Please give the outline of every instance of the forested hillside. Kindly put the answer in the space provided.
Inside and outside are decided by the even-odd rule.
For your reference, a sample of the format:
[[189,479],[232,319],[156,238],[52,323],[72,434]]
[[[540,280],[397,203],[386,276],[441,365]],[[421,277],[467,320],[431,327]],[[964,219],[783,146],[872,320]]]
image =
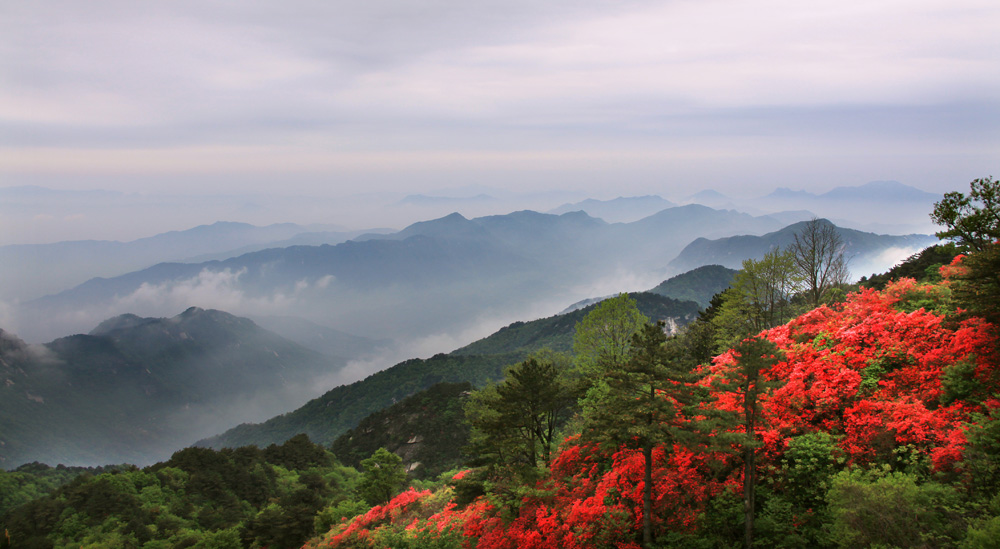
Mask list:
[[221,311],[192,308],[170,318],[144,318],[126,314],[104,321],[89,333],[60,338],[45,345],[30,345],[0,329],[0,467],[11,468],[31,460],[72,465],[94,465],[125,462],[148,464],[167,457],[176,449],[233,425],[250,414],[262,419],[295,407],[319,392],[311,387],[316,379],[336,373],[347,360],[320,354],[261,328],[251,321]]
[[[643,307],[667,304],[661,296],[621,294],[560,318],[515,324],[472,346],[495,354],[454,353],[405,363],[328,394],[295,412],[227,436],[278,437],[299,426],[317,438],[333,436],[333,425],[358,425],[335,443],[342,461],[301,434],[280,445],[217,450],[189,447],[167,461],[142,470],[126,467],[86,474],[43,497],[10,509],[0,520],[0,547],[313,547],[521,549],[525,548],[808,547],[988,548],[1000,545],[1000,212],[1000,185],[988,178],[973,182],[971,194],[948,193],[931,214],[958,253],[936,266],[946,248],[915,255],[896,272],[916,273],[867,287],[848,284],[843,247],[837,232],[818,221],[803,226],[788,246],[744,261],[732,284],[676,336]],[[419,445],[430,443],[433,436],[467,432],[460,468],[438,451],[416,459]],[[444,473],[417,478],[420,458]],[[460,439],[443,436],[433,444],[456,447]],[[461,378],[475,386],[438,384]],[[0,486],[14,486],[11,477],[0,476]]]
[[[410,359],[351,384],[337,387],[292,412],[273,418],[263,423],[241,425],[215,437],[200,441],[199,445],[218,448],[279,443],[298,433],[306,433],[314,441],[329,444],[368,415],[440,382],[458,383],[469,382],[477,386],[502,377],[504,367],[523,359],[530,353],[545,348],[556,351],[568,351],[572,349],[575,327],[596,305],[578,311],[527,322],[516,322],[481,340],[447,354],[439,354],[427,359]],[[659,320],[671,319],[681,326],[693,320],[699,308],[696,303],[675,300],[651,293],[636,294],[640,310],[649,317]]]

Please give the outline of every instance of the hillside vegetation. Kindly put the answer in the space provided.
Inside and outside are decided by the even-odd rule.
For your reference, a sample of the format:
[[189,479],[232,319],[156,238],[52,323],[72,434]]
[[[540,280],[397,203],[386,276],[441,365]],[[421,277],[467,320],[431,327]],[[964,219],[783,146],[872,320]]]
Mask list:
[[[523,359],[532,352],[545,348],[555,351],[571,351],[576,324],[597,306],[593,305],[578,311],[527,322],[516,322],[481,340],[448,354],[439,354],[427,359],[410,359],[351,384],[337,387],[292,412],[273,418],[263,423],[241,425],[218,436],[199,441],[199,445],[217,448],[279,443],[299,433],[306,433],[312,440],[327,445],[369,415],[439,382],[457,383],[468,382],[476,386],[500,379],[504,368]],[[636,294],[640,311],[654,319],[673,319],[681,326],[695,319],[698,309],[697,303],[679,301],[649,293]]]
[[[498,354],[452,354],[403,363],[356,384],[334,390],[292,414],[244,430],[247,437],[281,436],[281,431],[303,424],[331,437],[329,424],[361,423],[334,444],[357,469],[339,464],[328,451],[298,434],[281,445],[227,449],[187,448],[166,462],[141,470],[129,467],[80,477],[47,496],[10,509],[0,520],[0,549],[11,547],[327,547],[477,549],[714,547],[983,548],[1000,545],[1000,186],[988,179],[972,182],[973,194],[948,193],[931,216],[945,228],[938,236],[954,240],[958,254],[936,269],[922,268],[922,277],[887,280],[882,289],[846,285],[844,249],[837,232],[818,220],[805,225],[788,246],[745,261],[729,286],[677,336],[641,308],[659,297],[619,295],[586,308],[571,328],[551,319],[514,325],[478,345]],[[452,434],[460,402],[469,436],[462,466],[433,478],[408,477],[403,457],[431,436],[421,428]],[[372,415],[362,411],[382,398],[396,403]],[[440,384],[463,376],[476,387]],[[915,255],[908,270],[934,258]],[[449,466],[440,453],[423,459]],[[540,348],[543,341],[563,346],[553,350]]]

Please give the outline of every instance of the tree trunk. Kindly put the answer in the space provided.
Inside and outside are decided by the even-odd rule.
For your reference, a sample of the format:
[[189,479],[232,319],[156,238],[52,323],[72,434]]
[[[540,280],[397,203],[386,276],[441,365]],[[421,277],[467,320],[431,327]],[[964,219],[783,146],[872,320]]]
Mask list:
[[648,443],[643,447],[644,465],[643,515],[643,547],[648,549],[652,544],[652,460],[652,444]]
[[755,509],[755,452],[753,446],[747,445],[745,449],[744,486],[744,503],[745,525],[744,547],[748,549],[752,547],[753,541],[753,528]]

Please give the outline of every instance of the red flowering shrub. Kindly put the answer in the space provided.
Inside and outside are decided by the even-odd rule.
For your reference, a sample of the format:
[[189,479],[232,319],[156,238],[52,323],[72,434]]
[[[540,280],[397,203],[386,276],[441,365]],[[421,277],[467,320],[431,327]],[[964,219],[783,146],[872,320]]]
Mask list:
[[[947,282],[935,287],[905,279],[888,284],[884,291],[862,289],[834,307],[821,306],[784,325],[760,334],[779,347],[784,359],[761,372],[772,388],[761,397],[764,412],[756,431],[760,444],[757,453],[761,471],[780,471],[792,437],[821,432],[841,463],[858,466],[920,462],[938,471],[953,471],[963,459],[967,425],[976,413],[1000,405],[992,395],[1000,388],[1000,374],[992,325],[976,317],[958,321],[944,316],[949,311]],[[343,547],[372,547],[388,529],[406,536],[449,536],[459,545],[481,549],[636,547],[642,526],[643,458],[639,451],[586,444],[571,436],[551,462],[548,475],[524,497],[517,516],[505,523],[483,498],[460,510],[448,501],[448,489],[437,495],[412,490],[332,531],[323,543]],[[677,447],[654,449],[654,530],[658,535],[696,533],[713,498],[731,501],[742,485],[739,456],[717,449]],[[734,367],[736,359],[730,350],[699,370],[709,378]],[[811,503],[792,512],[786,526],[791,532],[817,517]],[[711,406],[731,412],[740,408],[739,394],[718,392]],[[948,277],[962,269],[960,256],[941,271]],[[774,484],[776,491],[794,485],[799,492],[810,487],[795,485],[789,477]],[[823,493],[808,501],[823,502]]]

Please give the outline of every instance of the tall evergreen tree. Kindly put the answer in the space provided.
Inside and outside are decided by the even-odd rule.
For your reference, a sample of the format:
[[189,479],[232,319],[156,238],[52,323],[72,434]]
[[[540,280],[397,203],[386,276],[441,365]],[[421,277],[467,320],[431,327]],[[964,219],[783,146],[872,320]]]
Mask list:
[[744,478],[744,547],[752,547],[757,473],[756,466],[756,450],[761,444],[757,435],[757,429],[762,413],[761,397],[775,386],[775,382],[767,380],[761,373],[781,360],[781,352],[773,342],[761,337],[745,339],[733,348],[736,359],[735,366],[723,372],[713,380],[713,386],[717,391],[734,395],[737,410],[730,417],[731,429],[743,431],[735,439],[743,454]]
[[959,192],[947,192],[941,201],[936,202],[930,217],[935,224],[946,226],[945,230],[935,233],[940,239],[953,239],[962,247],[975,251],[981,251],[1000,239],[1000,181],[988,177],[974,180],[970,184],[970,192],[967,196]]
[[533,356],[507,369],[503,382],[476,392],[465,409],[473,430],[474,443],[482,450],[494,454],[502,461],[521,464],[531,467],[548,467],[555,442],[556,429],[567,417],[575,399],[574,394],[565,378],[564,371],[557,363],[558,359],[552,355],[541,354]]
[[645,325],[631,338],[628,359],[619,366],[607,365],[602,372],[601,381],[591,388],[584,400],[584,415],[585,425],[582,435],[585,440],[608,443],[616,447],[625,446],[641,450],[644,464],[643,487],[643,546],[650,547],[653,541],[652,527],[653,449],[662,445],[669,454],[675,444],[689,441],[697,424],[683,414],[684,409],[695,404],[702,389],[694,385],[695,379],[676,345],[668,345],[663,323]]

